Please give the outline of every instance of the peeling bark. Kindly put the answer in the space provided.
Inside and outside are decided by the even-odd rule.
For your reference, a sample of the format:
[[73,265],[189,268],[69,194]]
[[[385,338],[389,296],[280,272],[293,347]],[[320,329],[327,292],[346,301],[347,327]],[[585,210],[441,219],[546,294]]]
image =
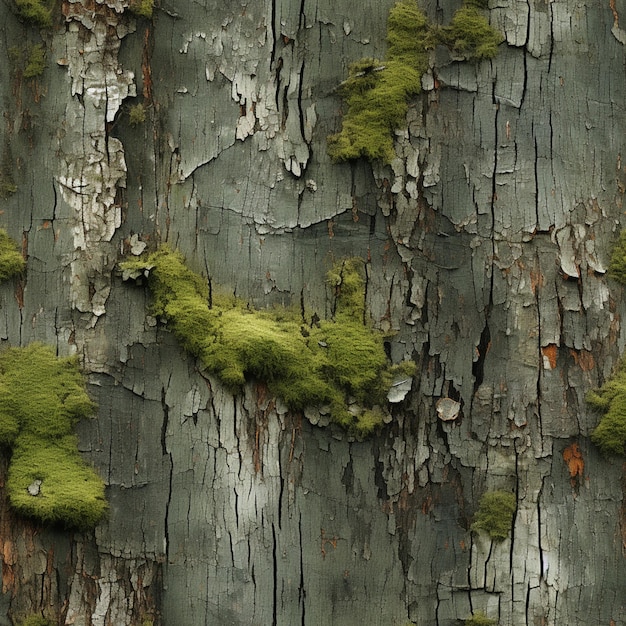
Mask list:
[[[150,22],[131,17],[120,1],[103,3],[66,3],[52,30],[40,32],[19,22],[9,2],[0,6],[0,55],[24,41],[45,43],[47,69],[40,78],[24,79],[10,63],[0,63],[0,91],[4,116],[0,145],[10,145],[17,191],[1,202],[3,226],[23,244],[29,263],[25,279],[0,286],[0,339],[11,346],[38,340],[54,344],[59,354],[80,353],[99,409],[97,419],[80,424],[80,449],[106,479],[111,516],[90,536],[40,528],[16,518],[0,499],[0,555],[3,578],[0,625],[42,611],[62,624],[131,626],[151,618],[155,624],[431,624],[450,626],[480,610],[502,624],[619,624],[624,617],[624,486],[622,461],[602,458],[587,438],[598,420],[585,406],[584,395],[609,377],[624,347],[622,290],[605,276],[610,247],[624,219],[624,91],[624,2],[506,0],[492,7],[489,20],[507,37],[495,60],[462,64],[439,47],[395,143],[397,157],[389,168],[359,162],[333,166],[326,154],[325,137],[340,127],[341,103],[336,92],[352,60],[385,56],[385,20],[392,2],[356,2],[161,3]],[[332,311],[323,276],[336,259],[359,255],[368,262],[367,306],[374,326],[395,333],[386,346],[394,361],[413,357],[420,371],[409,394],[393,408],[394,421],[376,438],[359,444],[288,411],[253,380],[237,398],[201,373],[159,320],[146,315],[150,295],[124,287],[113,270],[122,253],[137,252],[157,241],[167,241],[185,254],[191,267],[255,306],[294,305],[322,319]],[[485,490],[513,490],[518,503],[510,537],[499,544],[470,531],[471,518]],[[458,6],[420,3],[433,21],[447,22]],[[147,122],[131,127],[126,111],[129,102],[144,104]]]

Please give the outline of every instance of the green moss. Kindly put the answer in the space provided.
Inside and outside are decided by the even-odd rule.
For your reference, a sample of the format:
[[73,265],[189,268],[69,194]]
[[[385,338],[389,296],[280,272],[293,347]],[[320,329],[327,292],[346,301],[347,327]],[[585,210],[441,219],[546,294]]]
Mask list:
[[496,626],[498,621],[487,617],[484,613],[479,611],[480,612],[473,613],[470,618],[464,619],[465,626]]
[[75,358],[57,358],[50,347],[39,344],[32,344],[25,348],[12,348],[0,353],[0,443],[13,448],[7,481],[7,490],[12,507],[23,515],[43,521],[81,529],[93,528],[106,512],[103,481],[81,458],[72,430],[77,421],[92,414],[94,405],[84,390],[84,380]]
[[622,284],[626,284],[626,228],[620,232],[618,240],[613,247],[609,267],[609,276],[615,279]]
[[512,524],[513,516],[516,510],[516,499],[514,494],[506,491],[494,491],[485,493],[480,500],[479,507],[474,517],[474,521],[471,527],[474,532],[484,531],[488,533],[491,538],[497,541],[504,540],[510,533]]
[[18,626],[53,626],[53,621],[50,620],[42,616],[37,614],[33,614],[24,618],[21,622],[18,622]]
[[[392,366],[386,358],[382,335],[364,324],[365,303],[362,261],[351,259],[338,264],[329,274],[329,281],[336,291],[336,308],[334,320],[325,320],[310,326],[287,311],[256,311],[232,297],[213,296],[213,306],[209,309],[207,282],[187,267],[180,253],[163,246],[157,251],[138,259],[122,262],[121,267],[125,278],[139,278],[148,274],[148,282],[154,297],[153,314],[166,318],[170,327],[185,349],[199,358],[205,368],[235,392],[249,379],[263,380],[271,393],[281,398],[291,410],[302,410],[307,407],[327,405],[333,421],[360,438],[373,432],[383,424],[382,406],[386,401],[386,394],[399,366]],[[404,370],[414,372],[414,364],[403,364]]]
[[599,424],[592,433],[591,440],[606,454],[626,455],[626,363],[622,361],[613,377],[609,380],[599,389],[590,391],[586,396],[586,400],[590,407],[603,414]]
[[131,106],[129,110],[129,122],[131,126],[136,126],[144,123],[146,119],[146,113],[144,105],[140,103]]
[[22,255],[20,254],[19,249],[15,241],[11,239],[4,229],[0,229],[0,281],[4,281],[11,277],[24,271],[26,263]]
[[486,6],[486,0],[469,0],[456,12],[450,25],[441,29],[431,25],[413,0],[402,0],[391,9],[387,24],[388,51],[385,60],[366,58],[350,65],[348,79],[342,83],[339,91],[345,102],[347,109],[342,121],[342,131],[328,137],[328,153],[333,161],[340,162],[364,157],[371,161],[390,163],[395,155],[393,148],[394,131],[405,123],[409,99],[421,91],[421,78],[428,66],[427,53],[438,44],[446,45],[469,58],[483,59],[495,56],[498,45],[503,39],[478,9]]
[[20,15],[22,17],[27,21],[35,25],[45,28],[52,26],[52,13],[51,9],[47,7],[44,0],[16,0],[16,4]]
[[470,58],[479,59],[477,60],[496,57],[498,46],[503,39],[499,32],[491,27],[487,19],[475,5],[466,4],[456,11],[450,25],[441,29],[441,42],[450,46],[453,50]]
[[328,153],[335,162],[344,161],[363,157],[388,163],[394,158],[393,143],[394,130],[403,124],[408,108],[408,99],[421,90],[421,77],[427,66],[426,50],[434,43],[425,17],[412,0],[406,0],[396,4],[390,11],[387,25],[389,49],[386,60],[363,59],[350,66],[348,79],[343,83],[340,92],[347,105],[347,111],[344,117],[341,132],[328,138]]
[[29,48],[27,63],[23,74],[24,78],[32,78],[42,75],[45,68],[45,63],[44,50],[42,44],[37,44]]
[[154,0],[130,0],[129,6],[129,10],[133,13],[139,16],[147,18],[151,18],[153,13],[154,5]]

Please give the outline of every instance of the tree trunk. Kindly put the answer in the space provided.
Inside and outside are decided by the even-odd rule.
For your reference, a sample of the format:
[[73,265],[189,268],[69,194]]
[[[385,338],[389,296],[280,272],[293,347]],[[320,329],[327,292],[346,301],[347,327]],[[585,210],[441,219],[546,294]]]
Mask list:
[[[504,626],[623,624],[626,619],[626,524],[622,460],[604,458],[587,438],[599,419],[586,408],[584,396],[613,372],[624,344],[622,288],[605,276],[611,248],[622,221],[626,168],[621,159],[625,135],[625,0],[504,0],[485,13],[506,39],[492,61],[466,62],[439,46],[395,142],[397,158],[390,167],[361,161],[334,165],[326,154],[326,136],[340,129],[342,105],[337,89],[353,60],[385,56],[386,19],[393,0],[316,2],[160,2],[150,20],[133,15],[120,0],[64,2],[52,28],[39,29],[20,20],[12,0],[0,4],[0,67],[2,175],[18,188],[1,202],[1,224],[24,246],[27,274],[0,287],[0,337],[7,346],[42,341],[81,358],[99,414],[79,427],[80,449],[106,481],[110,515],[91,534],[49,529],[16,517],[1,497],[0,535],[3,583],[0,599],[0,626],[14,624],[33,613],[76,626],[253,624],[257,625],[456,624],[481,611]],[[150,293],[122,282],[115,263],[157,242],[169,242],[209,281],[259,308],[291,304],[323,319],[331,314],[332,296],[324,278],[335,260],[354,255],[367,261],[367,306],[374,326],[391,334],[386,345],[394,362],[411,357],[419,367],[411,393],[393,409],[393,422],[363,443],[288,411],[255,380],[234,397],[185,353],[162,320],[149,316]],[[469,529],[481,496],[496,489],[515,493],[516,505],[510,536],[501,543]],[[44,42],[47,66],[41,77],[23,78],[27,47]],[[432,21],[448,23],[459,4],[419,2]],[[442,397],[458,403],[459,415],[449,422],[439,418]],[[131,124],[131,106],[142,105],[146,122]]]

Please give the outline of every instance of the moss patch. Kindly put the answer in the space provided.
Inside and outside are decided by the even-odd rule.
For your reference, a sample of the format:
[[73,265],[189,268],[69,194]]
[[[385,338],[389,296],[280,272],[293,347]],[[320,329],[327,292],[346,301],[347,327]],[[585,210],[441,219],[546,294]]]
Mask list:
[[622,284],[626,284],[626,228],[620,232],[619,237],[612,250],[609,266],[609,276],[615,279]]
[[473,613],[471,617],[464,620],[465,626],[496,626],[497,622],[496,620],[489,618],[482,612]]
[[365,302],[361,260],[347,259],[332,270],[328,277],[336,292],[336,308],[334,320],[310,325],[289,311],[253,311],[243,302],[232,297],[214,296],[209,308],[207,281],[189,269],[180,253],[163,245],[157,252],[120,264],[125,278],[138,278],[146,274],[154,298],[153,311],[155,315],[164,317],[184,348],[199,358],[205,368],[232,390],[237,392],[248,378],[264,381],[271,393],[281,398],[291,410],[302,410],[307,407],[327,406],[333,420],[359,439],[382,427],[384,414],[380,406],[386,402],[386,394],[398,369],[410,376],[414,371],[414,363],[391,366],[385,354],[382,335],[364,324]]
[[26,263],[20,252],[15,240],[11,239],[4,229],[0,229],[0,281],[4,281],[11,277],[20,273],[25,269]]
[[626,363],[622,361],[613,377],[609,380],[599,389],[590,391],[586,396],[586,400],[590,407],[603,414],[601,419],[591,436],[592,441],[607,455],[626,455]]
[[52,11],[46,4],[45,0],[16,0],[16,3],[20,16],[28,22],[40,27],[46,28],[52,26]]
[[470,0],[457,11],[448,27],[441,28],[431,25],[413,0],[403,0],[390,9],[387,25],[388,52],[384,60],[365,58],[350,65],[348,79],[342,83],[339,91],[347,107],[340,132],[328,137],[328,153],[333,161],[340,162],[364,157],[371,161],[391,162],[395,155],[393,148],[394,130],[404,124],[410,99],[421,91],[421,79],[428,66],[427,53],[438,44],[445,45],[469,58],[483,59],[494,56],[503,37],[490,26],[478,7],[484,4],[483,0]]
[[53,626],[53,622],[38,614],[34,614],[25,618],[20,622],[18,622],[18,626]]
[[471,527],[474,532],[486,531],[492,539],[497,541],[501,541],[508,537],[511,530],[513,516],[516,510],[516,499],[514,494],[506,491],[495,491],[485,493],[480,500],[479,507],[474,517],[474,521]]
[[456,11],[449,26],[440,29],[440,41],[448,46],[456,52],[478,60],[496,57],[497,49],[502,40],[502,36],[490,26],[489,22],[476,6],[468,3]]
[[388,163],[393,159],[393,131],[402,124],[406,116],[409,98],[421,90],[421,76],[427,68],[426,50],[433,42],[426,19],[413,0],[397,3],[391,10],[388,19],[388,53],[385,62],[374,59],[363,59],[350,66],[348,79],[343,83],[340,92],[347,106],[341,132],[328,138],[328,151],[331,158],[337,162],[363,157]]
[[23,74],[24,78],[33,78],[43,74],[45,67],[45,59],[44,50],[42,44],[37,44],[30,47],[28,51],[28,57],[25,69]]
[[154,0],[130,0],[129,6],[129,10],[136,15],[150,19],[152,16],[154,8]]
[[32,344],[25,348],[10,348],[0,354],[0,444],[13,449],[7,480],[7,490],[12,507],[22,514],[43,521],[81,529],[93,528],[106,512],[103,481],[81,457],[72,430],[78,420],[93,414],[94,406],[85,391],[83,378],[75,358],[57,358],[50,347],[39,344]]

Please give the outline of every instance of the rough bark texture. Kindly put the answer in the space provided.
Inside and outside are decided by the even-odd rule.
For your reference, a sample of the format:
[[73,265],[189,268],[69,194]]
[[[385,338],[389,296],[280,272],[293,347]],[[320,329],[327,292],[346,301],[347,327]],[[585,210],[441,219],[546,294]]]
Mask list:
[[[623,290],[605,276],[610,247],[622,222],[626,164],[621,162],[626,133],[625,0],[505,0],[491,5],[490,20],[507,37],[496,59],[475,64],[454,60],[442,47],[433,52],[422,95],[411,104],[406,129],[398,131],[393,167],[329,163],[325,137],[340,127],[341,103],[336,91],[351,62],[365,56],[383,57],[389,0],[261,0],[254,2],[162,0],[151,21],[134,18],[119,1],[65,3],[51,30],[40,31],[19,21],[12,0],[0,3],[1,146],[18,190],[1,202],[3,222],[29,259],[26,276],[0,287],[0,337],[9,346],[40,340],[82,357],[99,416],[80,427],[81,449],[106,479],[111,515],[91,534],[71,534],[16,519],[2,498],[0,524],[0,626],[41,610],[60,624],[132,626],[148,619],[163,625],[455,624],[480,609],[504,625],[626,624],[626,522],[622,460],[603,459],[587,438],[599,418],[587,410],[583,395],[609,377],[625,345]],[[420,368],[412,391],[382,434],[362,444],[289,413],[254,382],[236,398],[202,374],[161,322],[146,315],[150,295],[123,284],[113,268],[121,257],[156,241],[168,241],[183,252],[194,269],[258,307],[291,303],[323,318],[332,306],[323,278],[335,259],[356,255],[368,260],[367,302],[375,326],[396,333],[388,345],[393,359],[414,358]],[[468,529],[479,497],[492,489],[514,490],[518,504],[510,538],[498,544]],[[24,79],[8,50],[44,39],[47,67],[41,78]],[[421,3],[432,20],[449,22],[455,3]],[[441,397],[460,402],[460,416],[447,423],[437,417]],[[127,109],[140,101],[146,106],[147,122],[131,127]]]

